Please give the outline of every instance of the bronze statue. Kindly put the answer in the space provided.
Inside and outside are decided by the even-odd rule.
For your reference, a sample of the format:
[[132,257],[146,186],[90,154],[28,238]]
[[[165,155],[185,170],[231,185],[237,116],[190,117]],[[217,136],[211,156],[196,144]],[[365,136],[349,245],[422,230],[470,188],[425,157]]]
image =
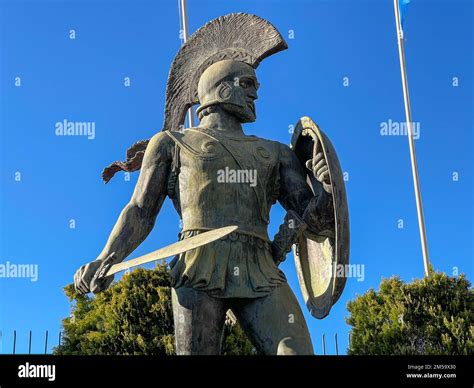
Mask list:
[[[218,240],[189,249],[175,256],[170,264],[173,283],[172,297],[177,354],[218,354],[226,311],[231,310],[258,351],[265,354],[313,354],[312,344],[302,311],[279,266],[293,245],[301,288],[310,312],[317,318],[324,318],[340,295],[346,279],[335,275],[335,267],[348,263],[349,243],[348,215],[343,180],[337,156],[329,140],[309,118],[302,118],[297,124],[292,140],[292,147],[244,133],[241,124],[256,121],[255,102],[259,85],[254,71],[263,59],[288,47],[280,34],[268,21],[250,14],[231,14],[213,20],[194,33],[178,53],[172,64],[167,85],[164,129],[147,141],[138,142],[127,153],[126,162],[115,162],[104,170],[103,177],[106,182],[118,171],[141,171],[132,198],[121,214],[102,252],[96,260],[80,268],[75,275],[75,286],[79,292],[100,292],[111,284],[113,276],[104,276],[104,263],[111,265],[123,261],[149,234],[165,198],[171,199],[182,221],[181,240],[232,225],[239,228]],[[287,210],[287,217],[272,242],[267,233],[270,208],[277,201]],[[199,126],[183,129],[186,110],[198,103]]]

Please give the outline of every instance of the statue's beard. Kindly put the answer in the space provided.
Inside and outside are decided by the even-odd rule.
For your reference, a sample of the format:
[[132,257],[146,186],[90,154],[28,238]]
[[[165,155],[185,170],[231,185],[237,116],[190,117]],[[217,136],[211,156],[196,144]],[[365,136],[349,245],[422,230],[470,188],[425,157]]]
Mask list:
[[254,102],[249,102],[244,105],[240,105],[232,103],[222,103],[221,105],[223,109],[234,116],[238,119],[240,123],[248,123],[256,121],[256,113],[255,106]]

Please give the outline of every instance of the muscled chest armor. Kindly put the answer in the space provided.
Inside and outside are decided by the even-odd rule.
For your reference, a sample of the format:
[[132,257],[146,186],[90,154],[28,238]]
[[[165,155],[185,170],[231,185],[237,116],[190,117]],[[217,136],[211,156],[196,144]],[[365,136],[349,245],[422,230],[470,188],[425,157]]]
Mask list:
[[180,151],[174,154],[179,158],[179,172],[174,194],[180,206],[183,225],[183,230],[210,229],[231,225],[237,225],[240,232],[256,236],[268,240],[267,228],[270,208],[278,196],[279,168],[279,151],[278,143],[253,136],[239,135],[229,135],[212,130],[200,129],[188,129],[183,132],[169,132],[170,136]]

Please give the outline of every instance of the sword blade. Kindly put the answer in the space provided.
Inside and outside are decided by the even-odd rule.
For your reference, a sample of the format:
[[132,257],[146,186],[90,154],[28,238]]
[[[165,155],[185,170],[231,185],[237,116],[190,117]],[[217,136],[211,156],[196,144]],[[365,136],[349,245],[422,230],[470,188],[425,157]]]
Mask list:
[[137,258],[113,265],[110,267],[105,276],[106,277],[127,269],[148,263],[180,254],[196,248],[200,247],[224,237],[237,230],[238,226],[228,226],[201,233],[192,237],[182,240]]

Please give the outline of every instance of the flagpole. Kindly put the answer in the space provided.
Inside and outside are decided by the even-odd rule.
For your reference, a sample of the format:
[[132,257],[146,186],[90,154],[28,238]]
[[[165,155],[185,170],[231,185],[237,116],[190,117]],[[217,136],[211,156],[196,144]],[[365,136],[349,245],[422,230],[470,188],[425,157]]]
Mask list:
[[413,133],[412,121],[409,94],[404,52],[403,32],[401,24],[400,10],[399,5],[399,0],[394,0],[395,15],[397,32],[398,44],[400,63],[402,82],[404,100],[406,120],[407,127],[412,171],[414,186],[420,236],[423,257],[425,277],[429,277],[429,267],[430,263],[429,256],[424,217],[421,194],[418,171]]
[[[180,10],[180,14],[182,26],[183,40],[183,45],[187,40],[189,35],[188,30],[187,6],[187,1],[185,0],[178,0],[178,6]],[[191,107],[188,111],[188,121],[189,127],[194,127],[194,120],[193,111]]]

